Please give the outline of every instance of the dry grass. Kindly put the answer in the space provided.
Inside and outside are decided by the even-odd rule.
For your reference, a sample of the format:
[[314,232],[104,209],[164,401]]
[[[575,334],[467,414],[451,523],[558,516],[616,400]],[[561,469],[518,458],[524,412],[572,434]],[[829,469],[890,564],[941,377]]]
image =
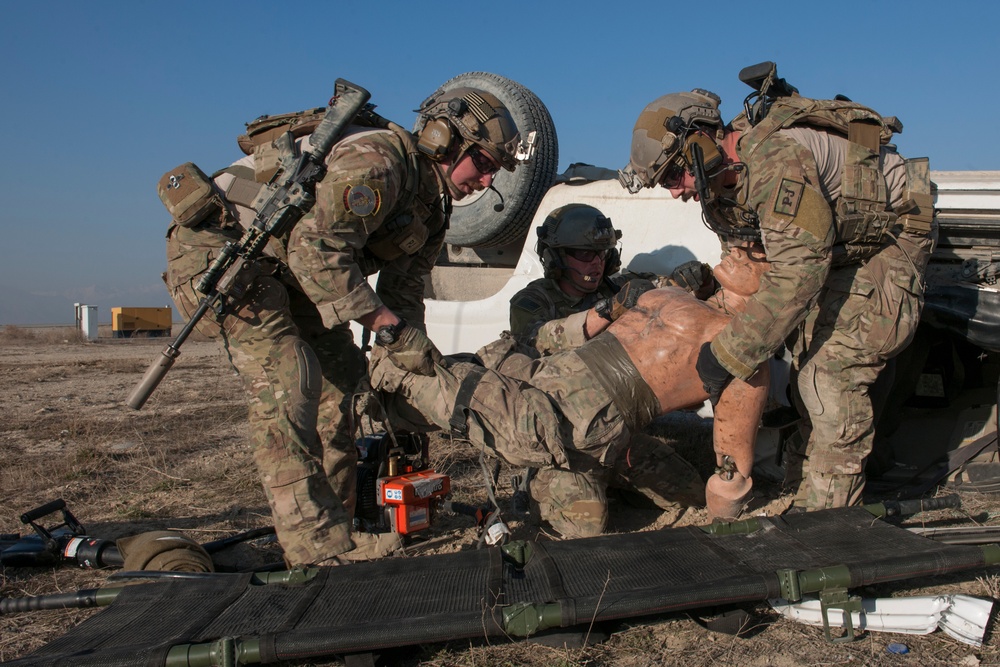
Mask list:
[[[61,496],[93,536],[112,539],[153,529],[174,528],[202,542],[271,523],[247,443],[246,404],[240,383],[215,345],[188,341],[181,359],[142,412],[123,408],[123,400],[160,349],[162,341],[144,340],[89,343],[52,341],[34,332],[7,327],[0,331],[0,453],[0,533],[25,532],[17,517],[23,512]],[[593,627],[591,634],[609,633],[607,641],[588,647],[545,646],[529,642],[457,641],[386,652],[385,664],[432,667],[552,667],[639,667],[657,665],[773,666],[850,664],[883,667],[914,665],[1000,664],[1000,641],[991,635],[983,649],[972,649],[939,632],[922,637],[871,633],[851,644],[830,645],[820,630],[784,620],[764,604],[751,609],[752,623],[744,638],[709,632],[685,613]],[[97,611],[69,610],[0,616],[0,661],[18,658],[45,644]],[[7,568],[0,578],[0,595],[13,598],[100,586],[108,573],[66,567],[59,569]],[[456,501],[479,505],[486,501],[478,455],[468,445],[435,437],[432,448],[435,468],[452,476]],[[926,594],[931,591],[998,597],[1000,579],[993,568],[963,578],[920,580],[863,591],[864,595]],[[657,422],[653,433],[675,445],[705,475],[712,471],[710,427],[692,417]],[[473,548],[476,538],[467,518],[441,515],[433,530],[447,542],[444,549]],[[281,559],[273,544],[243,544],[221,557],[232,567],[251,567]],[[611,518],[617,530],[658,528],[667,524],[659,513],[614,506]],[[1000,505],[995,498],[967,497],[964,513],[941,513],[930,520],[948,521],[966,517],[993,524]],[[509,503],[511,468],[501,467],[499,500]],[[891,641],[905,642],[912,652],[906,656],[888,654],[885,647]],[[516,537],[531,537],[534,528],[515,519],[509,521]],[[287,664],[329,666],[343,664],[333,657]],[[681,517],[679,524],[698,522],[698,513]]]
[[11,345],[47,345],[63,343],[85,343],[86,339],[79,330],[69,327],[37,327],[29,328],[12,325],[6,325],[0,329],[0,344]]

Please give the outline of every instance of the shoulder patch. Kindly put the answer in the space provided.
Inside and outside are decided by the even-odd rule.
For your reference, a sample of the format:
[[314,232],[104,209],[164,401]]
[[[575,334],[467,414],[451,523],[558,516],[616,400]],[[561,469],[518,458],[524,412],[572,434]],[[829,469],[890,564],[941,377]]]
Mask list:
[[370,187],[364,184],[357,185],[349,185],[344,189],[343,196],[343,200],[344,208],[357,216],[362,217],[373,215],[379,211],[381,204],[381,196],[379,190]]
[[532,314],[542,312],[546,309],[544,304],[540,302],[530,294],[516,294],[510,301],[511,305],[524,311]]
[[780,184],[774,205],[774,213],[790,216],[796,216],[801,201],[804,188],[804,183],[787,178],[783,178]]

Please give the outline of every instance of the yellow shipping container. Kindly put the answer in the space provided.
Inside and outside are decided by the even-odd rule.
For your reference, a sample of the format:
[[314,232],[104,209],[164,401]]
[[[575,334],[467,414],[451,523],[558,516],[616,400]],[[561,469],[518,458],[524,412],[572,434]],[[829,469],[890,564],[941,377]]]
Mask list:
[[112,328],[113,336],[117,338],[131,337],[138,333],[147,333],[152,336],[170,336],[172,324],[172,309],[168,307],[113,307],[111,311],[112,315]]

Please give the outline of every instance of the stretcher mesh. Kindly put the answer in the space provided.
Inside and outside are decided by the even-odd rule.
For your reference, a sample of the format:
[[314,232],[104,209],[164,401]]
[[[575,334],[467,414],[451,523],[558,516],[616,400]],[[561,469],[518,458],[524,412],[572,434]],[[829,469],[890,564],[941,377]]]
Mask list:
[[561,603],[564,626],[733,603],[759,601],[779,595],[777,569],[805,570],[841,565],[850,567],[852,587],[983,567],[984,557],[980,547],[941,544],[878,520],[862,508],[849,508],[782,517],[760,518],[761,529],[748,534],[713,536],[693,527],[533,544],[534,556],[522,570],[503,560],[497,548],[325,568],[306,585],[254,585],[249,575],[222,575],[202,580],[169,580],[127,587],[109,607],[32,654],[4,665],[162,665],[169,648],[179,644],[209,642],[224,637],[260,640],[262,663],[330,654],[347,654],[451,639],[506,636],[499,622],[502,607],[519,602]]

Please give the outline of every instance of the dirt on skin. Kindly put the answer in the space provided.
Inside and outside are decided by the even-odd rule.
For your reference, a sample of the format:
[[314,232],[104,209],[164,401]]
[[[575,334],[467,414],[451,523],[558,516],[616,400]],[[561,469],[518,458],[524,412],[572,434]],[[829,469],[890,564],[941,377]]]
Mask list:
[[[143,409],[135,412],[124,405],[126,398],[166,342],[162,339],[81,341],[71,329],[22,329],[9,326],[0,331],[0,502],[0,533],[31,533],[19,520],[22,513],[60,497],[92,536],[111,540],[156,529],[178,530],[202,543],[272,523],[249,451],[245,399],[240,381],[217,342],[188,340],[177,363]],[[711,631],[702,626],[722,610],[639,619],[587,629],[590,640],[605,639],[589,646],[547,646],[532,642],[458,641],[392,650],[380,657],[383,664],[442,666],[541,665],[632,667],[652,665],[716,665],[789,667],[803,665],[1000,665],[1000,641],[990,631],[982,648],[966,645],[941,632],[918,636],[870,632],[852,643],[828,644],[822,630],[782,618],[766,604],[747,607],[747,623],[740,637]],[[16,660],[54,639],[99,610],[72,609],[0,615],[0,661]],[[90,570],[68,567],[4,568],[0,594],[7,599],[100,587],[114,570]],[[465,443],[434,436],[430,452],[434,468],[452,477],[453,500],[480,506],[488,501],[478,452]],[[952,577],[915,580],[853,591],[868,598],[958,593],[994,598],[1000,594],[1000,578],[996,567]],[[650,432],[673,444],[707,476],[713,471],[710,423],[688,415],[656,421]],[[670,512],[637,509],[613,501],[610,531],[622,532],[704,524],[708,519],[703,509],[691,508]],[[475,549],[480,538],[469,517],[441,513],[413,555]],[[965,493],[962,508],[913,516],[910,524],[996,524],[1000,506],[996,498]],[[219,566],[238,569],[256,568],[281,561],[280,547],[265,539],[239,544],[216,555]],[[540,528],[511,510],[511,469],[501,465],[497,498],[514,539],[534,539]],[[757,483],[751,513],[779,514],[789,503],[772,484]],[[337,655],[285,665],[341,665]],[[900,656],[886,650],[891,642],[906,644],[910,653]],[[58,521],[54,515],[42,521],[45,526]]]

